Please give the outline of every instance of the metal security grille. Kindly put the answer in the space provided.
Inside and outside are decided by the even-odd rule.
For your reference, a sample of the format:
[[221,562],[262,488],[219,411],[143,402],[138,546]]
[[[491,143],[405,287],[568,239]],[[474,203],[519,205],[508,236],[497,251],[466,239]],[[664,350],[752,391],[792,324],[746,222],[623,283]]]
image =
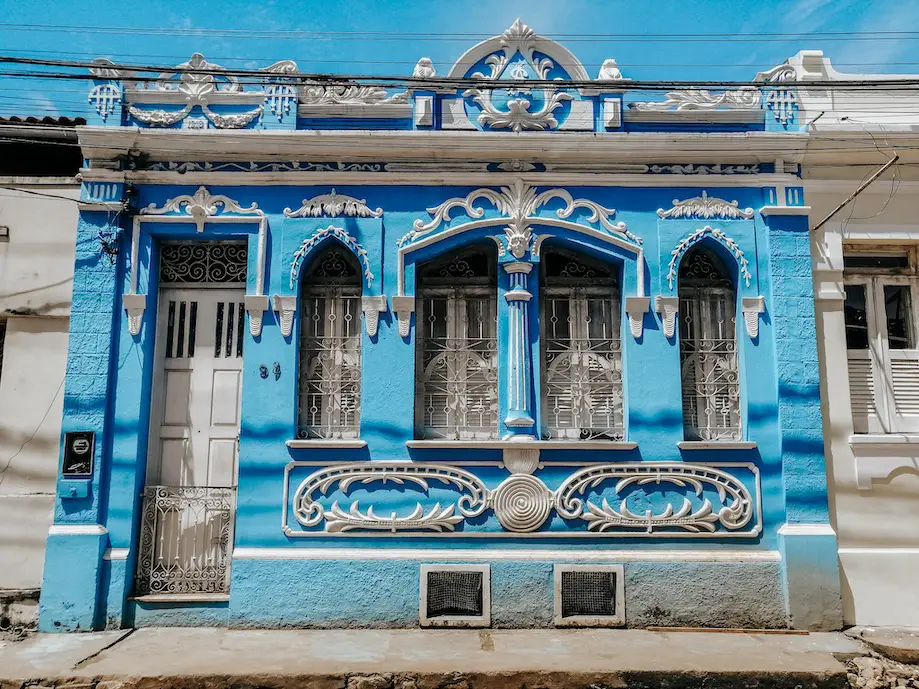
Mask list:
[[335,247],[321,254],[311,263],[301,295],[300,362],[298,420],[298,437],[302,439],[313,438],[359,438],[361,382],[361,295],[360,272],[349,253]]
[[679,276],[680,361],[681,365],[684,435],[687,440],[741,440],[740,387],[736,343],[735,304],[734,288],[719,260],[707,251],[695,249],[682,260]]
[[447,616],[458,616],[479,617],[483,616],[483,574],[479,572],[433,571],[427,573],[427,591],[426,610],[428,618]]
[[179,242],[165,242],[161,245],[160,260],[160,283],[182,284],[187,283],[215,283],[223,285],[227,283],[245,283],[247,272],[247,246],[246,242],[228,241],[183,241]]
[[602,616],[612,616],[616,614],[616,592],[617,576],[615,572],[593,571],[562,571],[561,579],[562,617],[579,616],[597,617]]
[[498,437],[497,352],[497,316],[493,260],[482,252],[453,258],[447,262],[424,267],[419,281],[416,392],[416,432],[420,438],[472,439],[493,439]]
[[608,269],[577,257],[553,252],[547,253],[543,261],[543,293],[541,323],[543,347],[543,436],[547,438],[620,440],[624,438],[622,376],[618,285]]
[[209,593],[224,594],[229,592],[229,568],[234,514],[235,488],[147,486],[144,491],[144,499],[139,556],[135,587],[136,595]]

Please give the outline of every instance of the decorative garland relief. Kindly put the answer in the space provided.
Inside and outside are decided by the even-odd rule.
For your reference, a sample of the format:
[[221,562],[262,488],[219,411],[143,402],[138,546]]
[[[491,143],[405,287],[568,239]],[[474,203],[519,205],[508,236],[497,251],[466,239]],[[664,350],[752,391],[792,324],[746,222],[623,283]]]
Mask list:
[[708,226],[699,229],[687,236],[678,243],[671,253],[671,259],[668,265],[667,281],[671,292],[677,279],[677,265],[682,255],[693,245],[707,235],[712,236],[724,245],[737,259],[740,275],[748,288],[752,280],[752,275],[749,270],[749,262],[735,240],[721,230]]
[[[335,465],[317,470],[300,483],[293,497],[293,512],[298,523],[308,528],[324,525],[324,533],[356,531],[420,532],[451,533],[466,519],[477,517],[491,509],[505,532],[528,533],[540,529],[555,511],[562,519],[586,522],[588,532],[621,536],[651,536],[664,534],[690,536],[718,534],[754,537],[760,533],[761,525],[740,532],[755,519],[755,498],[743,482],[724,469],[713,466],[675,462],[632,462],[589,466],[572,473],[553,491],[538,477],[523,473],[511,475],[492,490],[473,473],[451,465],[384,461]],[[440,502],[426,509],[420,502],[405,516],[378,514],[371,505],[364,511],[357,501],[343,508],[337,500],[327,508],[318,499],[330,493],[337,483],[339,493],[346,494],[353,485],[389,484],[401,486],[412,483],[427,494],[432,481],[457,490],[461,495],[454,503],[444,506]],[[627,496],[614,506],[607,498],[592,501],[589,492],[607,481],[616,481],[612,491],[618,497],[628,488],[667,484],[692,492],[699,500],[695,504],[686,495],[678,506],[671,502],[660,513],[648,508],[639,513],[629,509]],[[718,495],[718,506],[704,493],[706,488]],[[288,535],[301,535],[307,532],[296,532],[285,526]]]

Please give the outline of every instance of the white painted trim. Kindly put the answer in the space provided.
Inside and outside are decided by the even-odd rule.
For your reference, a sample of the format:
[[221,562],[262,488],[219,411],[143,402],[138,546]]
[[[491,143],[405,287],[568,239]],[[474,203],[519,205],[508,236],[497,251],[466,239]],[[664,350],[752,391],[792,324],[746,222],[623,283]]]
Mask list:
[[54,176],[44,177],[11,175],[13,176],[0,175],[0,184],[9,185],[46,187],[51,186],[67,186],[76,188],[80,188],[80,182],[73,176]]
[[127,560],[130,548],[108,548],[103,555],[103,559],[109,561],[123,561]]
[[698,124],[717,123],[762,123],[765,118],[765,110],[761,109],[687,110],[640,110],[636,108],[625,108],[623,114],[623,120],[628,123],[635,122],[645,123],[649,122],[658,123],[694,123]]
[[292,439],[286,441],[286,447],[293,449],[340,449],[361,448],[366,447],[367,443],[365,440],[355,439]]
[[809,215],[811,210],[811,206],[763,206],[759,211],[762,216],[788,216]]
[[[619,627],[626,625],[624,585],[624,568],[621,564],[609,565],[587,565],[555,564],[553,568],[554,592],[554,626],[565,627]],[[616,574],[615,595],[615,614],[607,616],[589,616],[585,615],[563,616],[562,585],[562,573],[571,571],[604,572],[612,572]]]
[[799,184],[800,180],[793,176],[769,173],[728,175],[678,174],[626,174],[601,170],[589,172],[591,165],[585,164],[583,172],[549,171],[542,173],[523,173],[451,171],[445,166],[439,171],[396,172],[302,171],[278,172],[215,172],[135,171],[121,172],[114,176],[107,170],[87,170],[84,175],[85,180],[94,182],[127,181],[140,184],[194,184],[210,186],[303,186],[348,185],[376,186],[380,185],[449,186],[506,186],[521,178],[533,186],[658,187],[754,187]]
[[901,450],[904,451],[915,451],[914,448],[919,450],[919,434],[905,434],[893,433],[891,434],[853,434],[849,436],[848,441],[853,447],[874,447],[889,448],[893,451]]
[[877,548],[879,547],[845,547],[837,549],[840,555],[898,555],[919,555],[919,547]]
[[[439,565],[422,564],[420,568],[419,621],[421,627],[491,627],[491,607],[490,564],[453,564]],[[482,614],[478,616],[443,616],[431,618],[427,617],[427,602],[428,574],[440,571],[467,572],[482,574]]]
[[751,441],[682,441],[677,443],[678,448],[685,451],[708,450],[723,450],[730,449],[734,450],[741,449],[755,449],[758,443]]
[[88,212],[92,211],[116,213],[125,210],[125,203],[121,201],[81,201],[77,200],[78,210],[81,212]]
[[538,549],[471,549],[385,548],[235,547],[232,556],[234,560],[317,560],[380,561],[400,560],[438,562],[474,561],[579,562],[737,562],[746,563],[781,562],[781,553],[776,550],[752,550],[725,549],[713,550],[691,549],[649,549],[607,550],[594,547],[590,550]]
[[638,446],[638,442],[622,441],[574,441],[556,440],[552,441],[476,440],[410,440],[405,443],[408,448],[427,449],[521,449],[566,450],[570,449],[583,450],[635,450]]
[[835,536],[836,533],[830,524],[826,523],[797,524],[789,523],[785,523],[778,529],[778,534],[782,536]]
[[231,599],[229,594],[156,594],[134,597],[128,599],[134,602],[145,603],[161,603],[165,604],[194,603],[227,602]]
[[48,532],[49,536],[92,535],[104,535],[108,533],[107,528],[99,524],[55,524],[50,527]]

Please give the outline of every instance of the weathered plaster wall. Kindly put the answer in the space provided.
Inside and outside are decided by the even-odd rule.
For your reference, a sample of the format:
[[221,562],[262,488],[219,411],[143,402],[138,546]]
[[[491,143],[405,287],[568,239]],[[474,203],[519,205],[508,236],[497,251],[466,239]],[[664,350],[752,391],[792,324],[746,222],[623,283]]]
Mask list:
[[[0,199],[0,224],[9,227],[9,241],[0,242],[0,318],[6,318],[6,331],[0,387],[0,525],[0,589],[38,589],[41,583],[47,533],[51,521],[57,472],[73,268],[76,203],[6,189]],[[76,199],[80,193],[78,184],[42,183],[35,179],[2,178],[4,182],[32,191]]]

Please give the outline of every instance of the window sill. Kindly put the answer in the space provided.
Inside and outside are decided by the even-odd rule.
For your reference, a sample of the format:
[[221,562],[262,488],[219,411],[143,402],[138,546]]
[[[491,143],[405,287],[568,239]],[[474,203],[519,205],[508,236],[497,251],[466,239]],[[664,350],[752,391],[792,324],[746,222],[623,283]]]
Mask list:
[[638,448],[638,443],[629,441],[568,441],[564,440],[534,441],[470,440],[438,440],[411,440],[406,442],[406,446],[410,448],[423,449],[519,449],[563,450],[569,449],[582,450],[600,450],[623,451],[632,450]]
[[131,598],[132,601],[143,603],[167,603],[171,604],[184,603],[199,603],[222,602],[227,602],[231,599],[229,594],[151,594]]
[[689,451],[716,450],[747,450],[757,448],[757,443],[752,441],[684,441],[676,443],[679,449]]
[[894,473],[904,471],[919,473],[919,434],[854,434],[849,437],[850,448],[855,459],[856,485],[859,490],[871,490],[873,481],[887,481]]
[[286,446],[291,449],[356,449],[366,447],[367,443],[365,440],[355,439],[294,439],[286,441]]
[[919,448],[919,435],[915,434],[891,433],[893,434],[854,434],[850,436],[848,440],[853,449],[857,447],[876,447],[889,448],[892,446],[910,446],[914,448]]

